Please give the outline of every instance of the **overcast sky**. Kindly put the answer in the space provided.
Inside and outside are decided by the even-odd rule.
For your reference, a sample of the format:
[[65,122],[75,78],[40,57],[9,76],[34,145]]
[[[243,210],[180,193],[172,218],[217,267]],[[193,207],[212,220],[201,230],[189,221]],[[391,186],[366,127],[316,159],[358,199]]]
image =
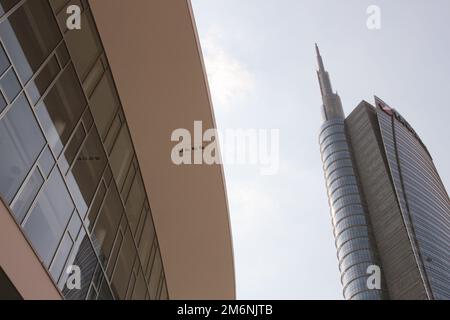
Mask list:
[[[347,116],[362,99],[373,102],[373,95],[377,95],[399,111],[415,129],[429,149],[446,187],[450,186],[449,144],[450,130],[450,56],[450,39],[448,23],[450,16],[450,0],[387,0],[381,1],[349,0],[192,0],[213,99],[216,118],[219,129],[239,128],[280,129],[280,171],[274,176],[262,176],[258,167],[225,165],[225,170],[233,235],[238,299],[341,299],[342,295],[335,249],[318,144],[318,134],[321,123],[320,107],[321,101],[316,74],[314,43],[318,42],[335,90],[339,90]],[[381,30],[369,30],[366,24],[368,17],[366,10],[371,5],[377,5],[381,10]]]

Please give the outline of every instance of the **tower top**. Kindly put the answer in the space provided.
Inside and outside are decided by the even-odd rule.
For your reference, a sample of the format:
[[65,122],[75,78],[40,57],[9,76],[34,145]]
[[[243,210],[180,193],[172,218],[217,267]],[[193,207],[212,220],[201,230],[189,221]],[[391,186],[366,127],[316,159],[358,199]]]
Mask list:
[[343,110],[341,101],[339,95],[333,91],[329,75],[325,69],[323,60],[318,46],[316,42],[315,46],[317,58],[319,69],[317,72],[323,103],[323,117],[324,121],[335,119],[344,119],[345,117]]

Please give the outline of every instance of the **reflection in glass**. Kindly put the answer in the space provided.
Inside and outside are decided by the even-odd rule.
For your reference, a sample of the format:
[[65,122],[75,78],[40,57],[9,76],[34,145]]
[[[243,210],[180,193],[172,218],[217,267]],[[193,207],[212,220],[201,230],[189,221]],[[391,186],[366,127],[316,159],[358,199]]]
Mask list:
[[58,157],[62,151],[81,116],[86,106],[86,102],[85,98],[75,74],[73,67],[70,64],[61,75],[57,82],[37,108],[37,112],[38,116],[50,145]]
[[111,74],[108,72],[106,72],[101,80],[98,84],[90,99],[90,104],[93,115],[99,131],[103,139],[106,137],[107,131],[115,115],[118,108],[119,104],[118,98],[114,90],[114,86]]
[[59,279],[67,260],[73,245],[73,242],[71,238],[68,234],[65,234],[55,257],[51,266],[49,270],[55,282],[58,282]]
[[18,189],[24,180],[45,144],[44,139],[39,129],[26,99],[22,94],[12,106],[8,112],[0,122],[0,193],[8,204],[10,203]]
[[6,73],[0,80],[0,85],[8,101],[11,103],[19,93],[21,90],[21,86],[17,78],[13,69],[11,67]]
[[11,14],[0,26],[0,35],[7,51],[17,69],[18,74],[24,84],[27,82],[49,54],[54,49],[61,38],[61,36],[49,5],[47,1],[26,1],[22,6]]
[[110,163],[113,174],[117,182],[119,189],[121,189],[123,185],[127,173],[130,165],[133,158],[133,151],[131,139],[128,132],[128,128],[125,126],[123,126],[117,139],[111,154],[110,159]]
[[50,148],[46,147],[41,156],[39,160],[39,166],[46,178],[47,177],[48,177],[55,164],[55,161],[52,154],[51,153]]
[[115,271],[113,276],[112,283],[112,288],[114,292],[119,299],[125,299],[128,283],[134,263],[136,256],[136,252],[130,230],[128,229],[125,236],[123,245],[120,251]]
[[48,267],[55,252],[74,207],[59,171],[55,169],[52,173],[46,185],[28,219],[25,223],[24,228],[25,233],[33,245],[45,265]]
[[100,258],[105,267],[110,255],[114,240],[121,218],[123,210],[117,189],[113,186],[111,186],[103,206],[99,214],[99,216],[94,228],[93,235],[93,243],[98,249]]
[[81,16],[81,23],[83,27],[79,30],[71,30],[66,35],[66,40],[67,46],[71,54],[73,62],[80,78],[84,80],[90,69],[94,64],[101,52],[101,43],[94,28],[95,28],[93,20],[90,14],[86,16],[86,11],[84,11]]
[[20,194],[17,200],[13,203],[12,207],[12,211],[18,223],[21,223],[29,209],[32,203],[44,182],[44,180],[38,169],[36,168],[27,182],[26,185]]
[[3,48],[0,43],[0,75],[4,75],[2,74],[7,70],[10,65],[9,59],[8,58]]
[[32,104],[35,105],[39,99],[44,93],[56,77],[60,71],[60,68],[56,59],[54,55],[47,63],[34,80],[29,83],[27,90],[31,99]]
[[15,5],[20,1],[18,0],[1,0],[0,3],[0,15],[2,15],[7,12]]
[[67,176],[67,183],[73,197],[78,210],[82,218],[84,218],[90,205],[106,165],[106,157],[103,150],[100,139],[96,131],[95,130],[91,130],[71,170]]

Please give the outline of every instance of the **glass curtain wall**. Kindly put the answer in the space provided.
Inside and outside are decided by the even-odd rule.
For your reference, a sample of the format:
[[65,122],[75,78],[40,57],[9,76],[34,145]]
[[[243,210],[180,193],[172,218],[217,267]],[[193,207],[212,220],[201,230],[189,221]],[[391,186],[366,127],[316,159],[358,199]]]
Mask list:
[[[130,135],[111,72],[87,1],[73,0],[0,0],[0,195],[63,295],[67,299],[168,299],[168,294],[164,272],[150,207]],[[67,15],[66,8],[70,5],[78,5],[81,9],[81,30],[68,30],[66,26]],[[81,273],[81,290],[67,288],[68,266],[79,266]]]

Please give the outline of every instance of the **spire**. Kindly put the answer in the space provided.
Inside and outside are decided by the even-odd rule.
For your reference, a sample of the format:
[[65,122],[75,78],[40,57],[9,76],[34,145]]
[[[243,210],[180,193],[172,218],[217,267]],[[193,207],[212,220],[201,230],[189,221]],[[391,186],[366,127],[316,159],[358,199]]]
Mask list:
[[316,42],[315,46],[317,59],[318,60],[319,70],[325,72],[324,64],[321,56],[319,48]]
[[317,72],[323,103],[323,117],[325,121],[338,118],[345,118],[340,98],[338,94],[333,92],[333,91],[329,75],[324,66],[323,60],[316,42],[315,46],[317,58],[319,69]]

